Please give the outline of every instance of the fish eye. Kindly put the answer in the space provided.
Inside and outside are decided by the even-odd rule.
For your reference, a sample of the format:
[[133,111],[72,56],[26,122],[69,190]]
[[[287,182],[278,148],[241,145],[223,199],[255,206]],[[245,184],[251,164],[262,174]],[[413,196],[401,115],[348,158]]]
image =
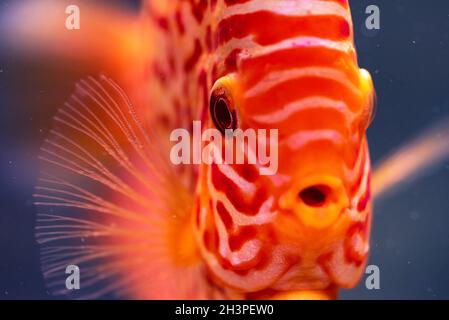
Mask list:
[[226,130],[235,130],[237,127],[237,120],[236,113],[234,108],[232,99],[228,91],[225,87],[219,86],[213,90],[210,100],[210,112],[212,120],[215,126],[220,132],[224,134]]
[[377,96],[376,92],[373,92],[372,100],[371,105],[369,117],[368,123],[368,127],[372,124],[376,116],[377,110]]
[[377,97],[376,92],[374,88],[371,76],[368,71],[364,69],[360,69],[361,81],[363,89],[367,94],[367,100],[366,105],[363,110],[361,126],[361,130],[366,130],[373,122],[376,115],[377,107]]
[[376,115],[377,107],[377,97],[375,92],[373,92],[371,98],[370,96],[369,102],[365,108],[364,112],[363,113],[363,119],[361,124],[361,128],[362,130],[366,130],[370,127],[374,120]]

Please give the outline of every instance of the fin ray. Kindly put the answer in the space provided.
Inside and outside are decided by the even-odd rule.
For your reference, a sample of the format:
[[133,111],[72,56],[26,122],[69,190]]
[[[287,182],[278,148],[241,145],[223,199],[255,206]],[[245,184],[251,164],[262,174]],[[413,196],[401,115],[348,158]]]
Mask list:
[[[126,95],[117,84],[105,76],[97,78],[89,77],[79,82],[69,100],[55,117],[55,125],[43,146],[40,158],[44,167],[34,195],[38,213],[36,229],[36,238],[41,247],[42,270],[50,291],[57,295],[67,295],[72,298],[91,298],[112,297],[163,299],[211,298],[219,295],[207,279],[204,267],[192,242],[193,236],[181,238],[190,225],[193,196],[188,187],[183,185],[169,161],[169,152],[161,142],[156,123],[150,131],[140,120]],[[81,290],[70,291],[65,288],[66,267],[73,264],[79,266],[81,275]],[[181,246],[192,247],[187,256],[178,256]]]

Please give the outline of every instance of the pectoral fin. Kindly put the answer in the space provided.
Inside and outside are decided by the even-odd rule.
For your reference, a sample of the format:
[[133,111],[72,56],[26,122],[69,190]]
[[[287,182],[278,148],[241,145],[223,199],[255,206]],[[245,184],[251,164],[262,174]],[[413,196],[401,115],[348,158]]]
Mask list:
[[[214,297],[213,289],[207,280],[203,264],[198,254],[191,226],[191,214],[194,194],[182,184],[169,160],[169,153],[153,123],[151,127],[141,121],[124,93],[110,78],[103,76],[97,79],[91,77],[79,82],[74,93],[55,118],[55,126],[43,146],[41,156],[43,171],[36,190],[35,201],[39,211],[36,229],[37,238],[42,250],[42,270],[50,291],[57,295],[67,295],[72,298],[121,297],[135,299],[204,299]],[[65,285],[65,270],[68,265],[77,265],[80,270],[80,290],[69,291]]]

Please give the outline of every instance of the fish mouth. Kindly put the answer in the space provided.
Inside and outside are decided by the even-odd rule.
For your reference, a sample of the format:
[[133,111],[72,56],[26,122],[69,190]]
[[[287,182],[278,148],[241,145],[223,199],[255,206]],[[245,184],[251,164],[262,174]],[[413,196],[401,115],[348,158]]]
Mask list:
[[345,210],[349,207],[350,201],[342,180],[338,177],[326,175],[319,175],[297,180],[301,181],[296,184],[285,194],[280,198],[279,203],[281,208],[294,213],[305,226],[317,229],[323,229],[333,224]]

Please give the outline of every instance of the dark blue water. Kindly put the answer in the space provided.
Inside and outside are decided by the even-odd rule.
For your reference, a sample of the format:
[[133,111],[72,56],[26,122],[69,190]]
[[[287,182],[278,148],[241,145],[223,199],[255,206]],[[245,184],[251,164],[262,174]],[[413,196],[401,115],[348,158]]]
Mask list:
[[[444,0],[425,2],[418,0],[379,0],[375,1],[351,0],[360,65],[370,71],[373,76],[378,96],[378,110],[376,120],[368,132],[372,156],[374,163],[410,139],[430,124],[445,116],[449,116],[449,2]],[[37,173],[36,157],[41,142],[50,125],[50,120],[57,106],[61,104],[72,89],[73,83],[85,72],[75,66],[67,66],[65,81],[56,83],[52,81],[61,70],[56,70],[48,60],[37,64],[31,60],[16,57],[13,53],[2,50],[0,41],[0,282],[0,299],[48,298],[40,272],[38,251],[33,234],[35,212],[32,205],[32,195]],[[420,299],[449,299],[449,161],[432,174],[426,176],[400,193],[393,195],[375,206],[370,263],[379,266],[381,278],[381,290],[367,290],[363,282],[354,290],[343,292],[342,297],[349,299],[399,299],[403,298]],[[381,13],[381,30],[373,32],[367,31],[363,24],[366,18],[365,9],[370,3],[379,6]],[[13,1],[0,1],[0,12],[7,4]],[[131,1],[134,8],[139,1]],[[39,77],[44,73],[46,78]]]

